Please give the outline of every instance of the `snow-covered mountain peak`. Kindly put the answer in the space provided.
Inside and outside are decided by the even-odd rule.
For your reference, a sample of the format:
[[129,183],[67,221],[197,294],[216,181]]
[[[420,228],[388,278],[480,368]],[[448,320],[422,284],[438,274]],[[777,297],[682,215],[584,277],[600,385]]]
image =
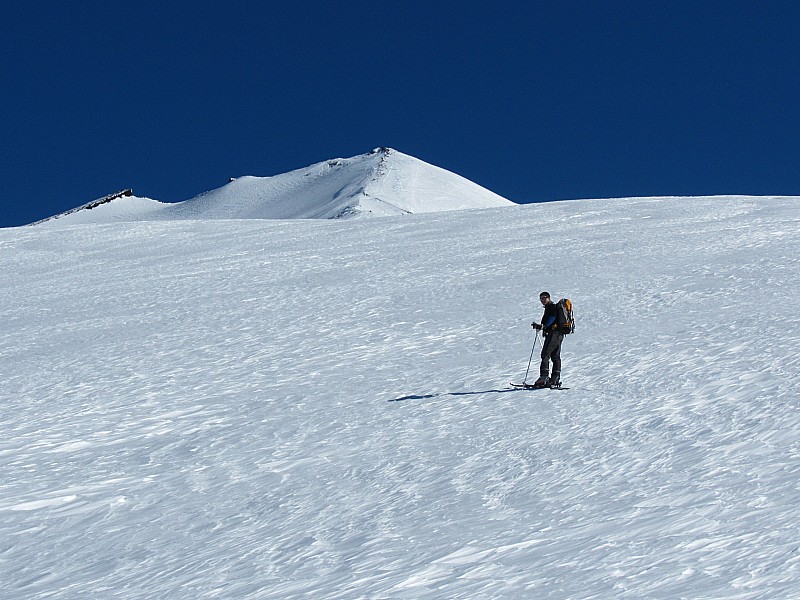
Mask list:
[[[360,156],[327,160],[304,168],[269,177],[246,176],[232,179],[225,185],[183,202],[171,204],[136,197],[130,194],[99,204],[91,203],[55,217],[73,222],[93,222],[201,219],[325,219],[396,215],[508,206],[514,203],[456,174],[390,148],[382,147]],[[92,211],[83,210],[91,204]]]

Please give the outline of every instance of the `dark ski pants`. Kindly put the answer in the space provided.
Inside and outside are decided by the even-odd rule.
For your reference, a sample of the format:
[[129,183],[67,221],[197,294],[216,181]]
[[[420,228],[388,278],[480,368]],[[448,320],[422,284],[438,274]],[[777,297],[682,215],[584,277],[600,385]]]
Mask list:
[[[545,380],[549,375],[552,381],[560,381],[561,365],[561,348],[564,337],[564,333],[552,332],[545,335],[541,354],[540,377]],[[552,373],[550,373],[550,362],[552,359]]]

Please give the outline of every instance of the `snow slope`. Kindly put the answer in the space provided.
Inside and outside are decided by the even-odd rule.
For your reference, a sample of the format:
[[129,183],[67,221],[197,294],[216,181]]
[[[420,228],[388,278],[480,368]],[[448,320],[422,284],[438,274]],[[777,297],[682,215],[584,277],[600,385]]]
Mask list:
[[99,223],[119,221],[133,221],[153,218],[165,207],[164,203],[151,199],[134,196],[131,189],[102,197],[62,213],[43,219],[31,224],[38,225],[58,220],[60,224],[66,223],[73,224]]
[[73,210],[54,218],[71,223],[98,223],[162,219],[323,219],[394,215],[505,206],[514,205],[510,201],[458,175],[392,149],[380,148],[370,153],[347,159],[335,159],[272,177],[241,177],[220,188],[183,202],[171,204],[135,197],[121,197],[91,210]]
[[[719,197],[579,201],[357,221],[167,221],[0,229],[0,598],[252,599],[649,598],[800,598],[800,205],[795,198]],[[566,391],[510,391],[507,382],[523,377],[534,338],[529,323],[542,314],[536,296],[543,289],[573,298],[579,325],[564,347]]]

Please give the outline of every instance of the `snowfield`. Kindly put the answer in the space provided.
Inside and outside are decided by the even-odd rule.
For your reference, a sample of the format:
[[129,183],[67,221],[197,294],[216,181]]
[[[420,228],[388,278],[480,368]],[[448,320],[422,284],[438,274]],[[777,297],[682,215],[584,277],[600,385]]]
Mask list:
[[[162,220],[83,225],[57,220],[39,226],[0,230],[0,597],[12,599],[457,599],[675,598],[734,599],[800,598],[800,201],[796,198],[713,197],[592,200],[351,220]],[[534,338],[530,322],[541,317],[540,290],[574,299],[578,329],[564,343],[564,391],[508,389],[524,376]]]

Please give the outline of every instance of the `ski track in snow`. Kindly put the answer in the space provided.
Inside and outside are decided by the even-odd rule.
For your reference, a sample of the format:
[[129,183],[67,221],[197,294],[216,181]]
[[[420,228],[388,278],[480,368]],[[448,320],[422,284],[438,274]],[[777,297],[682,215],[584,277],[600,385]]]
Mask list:
[[[585,201],[348,222],[187,221],[0,229],[0,470],[0,598],[414,598],[800,598],[800,358],[800,204],[793,198],[698,198]],[[528,323],[542,315],[536,298],[541,288],[574,300],[578,325],[563,347],[565,392],[507,390],[507,382],[522,378],[534,338]]]

